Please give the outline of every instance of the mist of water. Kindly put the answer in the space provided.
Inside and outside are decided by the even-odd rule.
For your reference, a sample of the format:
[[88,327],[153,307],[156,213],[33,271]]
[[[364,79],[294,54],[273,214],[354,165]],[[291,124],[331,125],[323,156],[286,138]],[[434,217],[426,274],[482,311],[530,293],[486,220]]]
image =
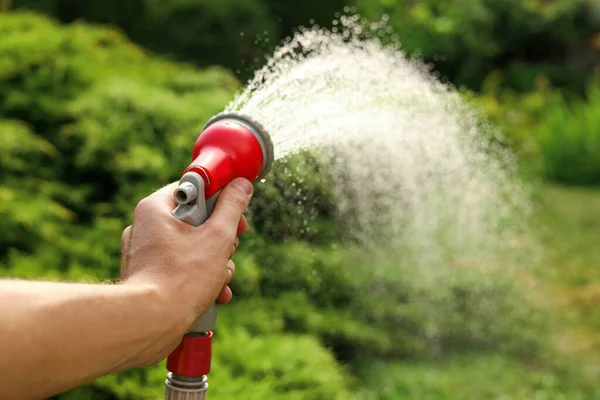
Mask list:
[[318,148],[325,152],[338,203],[339,215],[351,220],[352,233],[366,246],[384,241],[389,255],[422,267],[452,263],[458,265],[477,264],[478,268],[507,267],[523,243],[522,224],[527,206],[525,189],[515,177],[515,164],[512,154],[497,144],[498,132],[474,111],[457,91],[435,78],[424,63],[408,58],[393,45],[384,46],[379,38],[387,31],[386,25],[376,24],[366,31],[357,16],[342,16],[331,30],[318,28],[302,29],[279,48],[228,108],[251,116],[261,122],[271,134],[278,160],[305,148]]

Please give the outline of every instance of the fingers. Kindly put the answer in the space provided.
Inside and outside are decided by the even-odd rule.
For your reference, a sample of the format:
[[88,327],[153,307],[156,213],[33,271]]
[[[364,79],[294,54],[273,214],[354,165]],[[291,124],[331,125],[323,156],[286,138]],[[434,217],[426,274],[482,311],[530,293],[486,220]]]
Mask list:
[[235,272],[235,263],[230,259],[227,264],[228,272],[227,278],[224,286],[217,298],[216,301],[219,304],[226,304],[230,302],[232,298],[232,292],[228,285],[231,281]]
[[217,298],[216,302],[219,304],[226,304],[230,302],[233,296],[232,292],[229,286],[224,286],[219,295]]
[[129,227],[126,227],[122,234],[121,241],[121,247],[122,253],[123,255],[127,254],[129,249],[131,237],[131,225],[127,226]]
[[177,205],[177,203],[173,195],[174,192],[177,187],[178,183],[174,182],[158,190],[140,201],[136,207],[134,214],[134,220],[145,215],[149,215],[157,213],[170,214]]
[[245,216],[242,216],[239,222],[237,230],[237,235],[239,236],[243,234],[247,229],[248,228],[248,224],[247,220]]
[[234,242],[232,251],[231,256],[231,258],[237,249],[239,244],[239,237],[236,237]]
[[221,237],[221,244],[229,248],[235,239],[242,220],[243,214],[247,208],[253,192],[252,184],[248,180],[241,178],[237,178],[224,188],[219,196],[214,212],[205,224],[207,228],[217,240]]
[[123,279],[127,274],[129,252],[131,241],[131,224],[123,231],[121,239],[121,253],[120,274],[120,278]]
[[235,273],[235,268],[236,270],[235,263],[231,260],[229,260],[227,264],[228,272],[227,278],[225,283],[226,285],[230,283]]

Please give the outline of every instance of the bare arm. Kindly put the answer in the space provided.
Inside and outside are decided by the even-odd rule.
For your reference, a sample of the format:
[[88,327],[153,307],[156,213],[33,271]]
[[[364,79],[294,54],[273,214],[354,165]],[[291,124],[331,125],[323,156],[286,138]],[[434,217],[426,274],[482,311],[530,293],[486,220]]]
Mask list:
[[182,336],[199,315],[216,299],[226,303],[232,296],[227,284],[234,273],[234,266],[229,260],[237,244],[237,235],[244,231],[246,223],[242,216],[251,197],[251,184],[237,179],[234,184],[224,189],[212,217],[202,226],[193,228],[175,219],[170,213],[175,206],[172,196],[173,185],[166,187],[141,202],[136,209],[133,225],[124,231],[122,241],[123,257],[121,284],[103,285],[33,282],[10,280],[0,281],[0,399],[40,399],[80,385],[106,374],[134,367],[154,364],[166,357],[178,344]]
[[2,357],[0,397],[4,399],[13,398],[27,398],[38,399],[80,385],[104,374],[134,366],[139,353],[155,343],[160,337],[169,338],[171,332],[181,332],[183,324],[175,318],[156,318],[161,315],[167,317],[166,307],[160,294],[152,286],[132,285],[96,285],[11,281],[1,281],[0,286],[0,313],[3,327],[0,331],[0,353]]

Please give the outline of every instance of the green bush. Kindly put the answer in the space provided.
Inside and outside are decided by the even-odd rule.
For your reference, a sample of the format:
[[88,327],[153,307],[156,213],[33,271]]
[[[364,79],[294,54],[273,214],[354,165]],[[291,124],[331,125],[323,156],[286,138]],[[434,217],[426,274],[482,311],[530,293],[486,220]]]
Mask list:
[[285,37],[291,35],[298,26],[315,24],[330,25],[335,13],[343,9],[346,0],[335,0],[324,2],[317,0],[292,0],[284,2],[277,0],[88,0],[84,2],[77,0],[13,0],[14,8],[40,11],[65,22],[81,20],[117,26],[134,41],[152,50],[179,60],[189,61],[202,65],[218,64],[237,70],[243,78],[249,77],[254,69],[262,65],[264,55]]
[[428,400],[451,400],[460,398],[462,400],[499,399],[522,400],[547,399],[560,400],[577,400],[592,399],[597,393],[594,387],[581,382],[580,378],[562,369],[556,370],[546,367],[536,369],[518,363],[508,358],[496,356],[470,356],[452,357],[440,363],[425,362],[396,364],[371,364],[363,367],[361,375],[368,388],[360,391],[357,397],[363,400],[407,400],[411,399]]
[[540,123],[546,111],[548,104],[555,95],[555,90],[551,87],[548,79],[543,76],[537,77],[534,82],[535,86],[534,90],[522,93],[505,88],[504,80],[501,74],[496,71],[488,75],[483,84],[483,93],[479,96],[472,96],[471,99],[474,106],[483,108],[485,113],[491,121],[501,128],[504,135],[504,144],[510,146],[520,157],[520,162],[536,163],[540,157],[539,143],[537,135]]
[[[254,293],[261,293],[262,299],[257,302],[242,295],[242,300],[231,311],[239,324],[254,332],[263,333],[275,330],[315,334],[335,352],[338,359],[353,363],[372,358],[397,359],[417,359],[476,351],[501,352],[524,358],[535,356],[545,348],[544,336],[545,320],[540,312],[534,309],[506,273],[477,272],[455,265],[439,265],[434,269],[425,269],[406,263],[402,256],[382,248],[369,252],[342,246],[324,248],[300,242],[289,242],[285,244],[268,244],[252,249],[252,256],[247,256],[248,246],[238,257],[252,265],[261,265],[253,280]],[[233,283],[234,290],[245,283]]]
[[541,125],[539,138],[543,165],[543,172],[547,178],[559,182],[573,184],[600,184],[600,87],[596,84],[591,86],[588,95],[587,101],[569,105],[562,99],[557,99],[551,104]]
[[238,69],[242,67],[240,60],[244,60],[249,64],[257,64],[258,59],[264,55],[264,49],[254,44],[258,36],[277,41],[279,28],[270,13],[266,4],[260,0],[116,0],[92,0],[83,2],[76,0],[14,0],[14,8],[25,9],[43,12],[66,22],[81,20],[117,26],[133,40],[147,48],[179,60],[190,61],[202,65],[221,65]]
[[[523,91],[532,89],[533,78],[541,73],[549,77],[556,85],[580,87],[595,65],[587,62],[584,48],[587,36],[593,32],[597,22],[595,15],[589,8],[592,4],[583,0],[545,1],[497,0],[427,0],[423,1],[353,0],[360,12],[370,19],[376,19],[386,12],[404,51],[421,56],[429,63],[433,63],[437,71],[457,86],[464,85],[475,90],[480,90],[483,81],[490,71],[498,70],[507,78],[507,86]],[[579,65],[576,69],[564,63],[565,58],[569,58],[572,65]]]
[[336,209],[332,191],[332,183],[327,170],[327,166],[317,154],[306,151],[285,159],[276,161],[265,183],[258,184],[249,214],[249,218],[253,226],[262,237],[275,241],[298,239],[315,243],[327,243],[343,237],[343,230],[334,224]]
[[474,98],[475,104],[479,103],[494,122],[501,126],[508,144],[520,155],[523,166],[535,174],[549,180],[566,184],[593,185],[600,183],[600,137],[599,133],[600,119],[600,87],[597,82],[591,83],[585,97],[552,88],[547,78],[541,77],[536,78],[536,90],[525,93],[518,93],[510,89],[501,89],[501,77],[497,74],[492,74],[486,79],[483,95]]
[[[104,278],[117,276],[119,245],[114,239],[126,225],[137,201],[159,185],[175,180],[190,157],[190,148],[196,134],[207,119],[223,108],[237,87],[237,81],[219,68],[202,72],[149,57],[112,30],[75,25],[62,27],[45,18],[29,14],[7,14],[0,21],[0,118],[0,143],[2,190],[1,214],[4,219],[0,262],[26,276],[49,276],[54,272],[40,270],[43,265],[55,265],[70,277],[93,276]],[[91,274],[84,273],[85,269],[95,268]]]
[[132,40],[150,49],[180,60],[191,61],[200,65],[219,64],[237,70],[244,79],[264,63],[263,56],[286,36],[290,36],[297,27],[315,24],[330,26],[335,14],[347,6],[356,6],[356,10],[374,21],[386,13],[390,25],[397,33],[397,39],[386,33],[383,40],[399,40],[406,52],[421,56],[446,78],[458,86],[463,85],[479,91],[483,81],[491,70],[502,73],[505,85],[520,91],[531,90],[534,78],[545,74],[555,85],[581,90],[598,60],[588,39],[595,31],[599,21],[592,2],[584,0],[543,1],[539,0],[452,0],[448,1],[333,0],[325,2],[313,0],[148,0],[13,0],[14,8],[40,11],[66,22],[81,20],[113,25],[125,32]]

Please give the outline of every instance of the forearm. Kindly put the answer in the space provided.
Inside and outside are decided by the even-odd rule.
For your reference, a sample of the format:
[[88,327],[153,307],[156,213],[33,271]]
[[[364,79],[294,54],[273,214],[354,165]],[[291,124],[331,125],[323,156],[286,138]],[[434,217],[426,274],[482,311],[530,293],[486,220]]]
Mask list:
[[156,342],[172,340],[173,330],[182,330],[180,321],[172,321],[167,312],[167,307],[159,292],[149,286],[133,285],[98,285],[11,281],[0,281],[0,352],[2,359],[0,366],[0,398],[42,398],[77,386],[108,373],[135,366],[136,355],[149,352]]

